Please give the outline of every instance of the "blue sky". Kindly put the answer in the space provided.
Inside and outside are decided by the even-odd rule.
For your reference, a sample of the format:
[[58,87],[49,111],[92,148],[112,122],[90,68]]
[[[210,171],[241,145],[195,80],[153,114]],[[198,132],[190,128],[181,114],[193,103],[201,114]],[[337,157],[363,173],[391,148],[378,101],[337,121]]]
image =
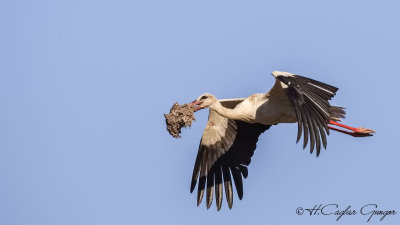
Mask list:
[[[376,203],[380,210],[400,210],[399,184],[398,180],[400,152],[398,141],[399,84],[400,18],[398,1],[119,1],[12,1],[0,2],[0,217],[0,224],[15,225],[114,224],[328,224],[395,224],[400,222],[400,214],[386,217],[382,222],[375,216],[367,223],[367,216],[346,216],[337,221],[335,216],[300,216],[295,213],[298,207],[311,208],[318,204],[338,204],[343,211],[349,205],[358,210],[365,204]],[[317,158],[296,144],[297,124],[275,125],[261,137],[244,184],[244,198],[240,202],[235,194],[232,211],[225,202],[218,213],[214,204],[208,211],[204,204],[196,208],[196,195],[189,193],[190,180],[198,144],[207,119],[207,110],[200,111],[191,129],[183,130],[182,139],[174,139],[167,133],[163,116],[174,102],[185,103],[193,100],[206,91],[220,98],[243,97],[270,89],[275,81],[270,74],[273,70],[283,70],[310,77],[340,87],[331,104],[347,107],[346,124],[371,128],[377,131],[375,137],[356,139],[333,131],[329,137],[327,149]]]

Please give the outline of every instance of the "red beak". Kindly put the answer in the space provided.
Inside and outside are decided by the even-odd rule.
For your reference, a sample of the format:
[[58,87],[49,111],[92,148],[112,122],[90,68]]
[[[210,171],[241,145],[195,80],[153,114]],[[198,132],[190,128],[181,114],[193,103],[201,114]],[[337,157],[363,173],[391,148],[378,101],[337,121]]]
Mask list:
[[194,101],[189,104],[191,104],[195,107],[195,111],[197,111],[203,108],[200,106],[202,103],[196,100],[194,100]]

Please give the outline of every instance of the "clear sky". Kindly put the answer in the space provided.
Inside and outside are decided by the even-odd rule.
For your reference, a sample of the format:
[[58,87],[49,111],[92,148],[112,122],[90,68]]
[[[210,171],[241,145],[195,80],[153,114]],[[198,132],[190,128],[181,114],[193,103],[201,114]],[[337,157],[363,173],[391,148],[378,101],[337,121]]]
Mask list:
[[[335,216],[296,214],[297,207],[310,208],[320,204],[337,204],[342,211],[349,205],[356,210],[367,204],[377,204],[380,210],[400,210],[399,159],[399,121],[400,5],[398,1],[308,1],[207,1],[85,1],[33,1],[6,0],[0,2],[0,223],[10,225],[165,224],[283,224],[367,224],[368,215],[345,216],[338,221]],[[220,98],[244,97],[257,92],[264,92],[273,86],[274,78],[269,74],[274,70],[283,70],[310,77],[340,87],[331,104],[347,107],[346,124],[371,128],[377,131],[375,137],[358,139],[338,133],[330,133],[327,149],[317,158],[296,142],[297,124],[275,125],[261,137],[244,184],[244,198],[240,202],[235,194],[233,209],[229,210],[225,201],[219,213],[214,205],[207,211],[204,203],[196,208],[196,194],[189,193],[191,175],[199,141],[207,119],[207,110],[200,111],[192,128],[183,130],[182,139],[174,139],[167,133],[163,116],[174,102],[185,103],[193,100],[206,91]],[[400,224],[400,213],[381,220],[374,216],[368,224]]]

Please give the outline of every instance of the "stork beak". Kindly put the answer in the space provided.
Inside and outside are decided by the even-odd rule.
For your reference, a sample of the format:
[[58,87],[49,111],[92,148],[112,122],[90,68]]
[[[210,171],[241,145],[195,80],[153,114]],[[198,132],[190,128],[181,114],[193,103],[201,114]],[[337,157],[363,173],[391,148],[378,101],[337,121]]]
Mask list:
[[195,107],[195,111],[197,111],[203,108],[200,106],[201,104],[202,103],[197,100],[194,100],[194,101],[189,104],[191,104]]

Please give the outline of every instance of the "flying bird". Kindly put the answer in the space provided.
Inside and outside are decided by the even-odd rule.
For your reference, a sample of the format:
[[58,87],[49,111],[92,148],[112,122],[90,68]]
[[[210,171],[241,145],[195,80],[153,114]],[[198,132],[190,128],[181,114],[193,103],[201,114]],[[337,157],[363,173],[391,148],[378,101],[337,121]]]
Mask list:
[[[206,207],[211,207],[215,191],[217,211],[221,208],[224,188],[226,199],[230,209],[233,203],[233,194],[232,179],[240,200],[243,196],[243,178],[247,178],[249,164],[254,153],[259,136],[273,125],[281,123],[298,123],[297,142],[303,137],[303,149],[309,144],[311,154],[315,150],[317,158],[321,151],[321,144],[325,149],[327,145],[327,137],[330,129],[356,137],[372,136],[373,130],[361,127],[355,128],[338,123],[345,115],[344,108],[330,105],[329,101],[336,93],[338,88],[309,78],[287,72],[275,71],[271,73],[276,79],[274,86],[268,92],[254,94],[246,98],[239,98],[218,100],[215,96],[207,93],[203,94],[196,100],[191,103],[198,110],[209,108],[209,114],[208,121],[201,139],[194,167],[190,190],[192,194],[197,184],[198,193],[197,198],[198,207],[206,193]],[[348,130],[341,129],[330,125],[341,127]]]

